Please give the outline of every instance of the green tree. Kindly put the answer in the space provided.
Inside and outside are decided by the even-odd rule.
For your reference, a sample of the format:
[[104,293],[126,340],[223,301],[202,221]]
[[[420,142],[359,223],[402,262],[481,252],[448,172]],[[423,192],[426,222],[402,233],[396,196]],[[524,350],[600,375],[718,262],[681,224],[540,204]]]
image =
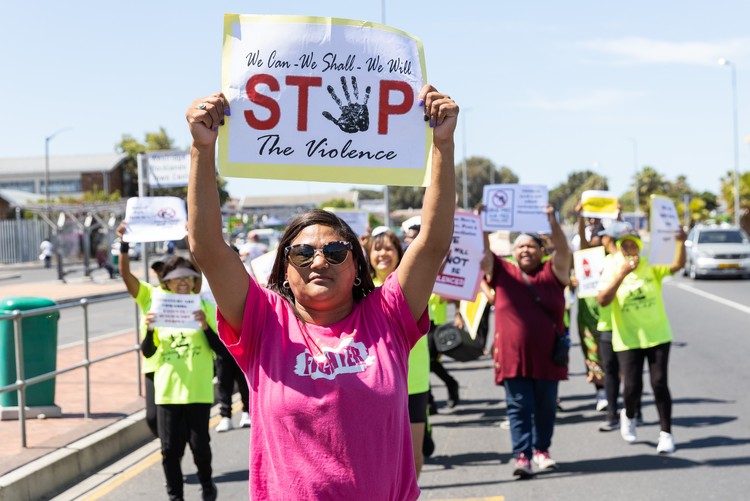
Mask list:
[[[136,159],[138,154],[153,151],[170,150],[175,149],[173,139],[168,136],[164,128],[160,127],[158,132],[146,132],[145,137],[145,144],[139,142],[129,134],[123,134],[121,141],[115,147],[117,152],[128,154],[125,166],[125,178],[123,184],[123,195],[127,197],[137,195],[138,176]],[[152,187],[151,192],[152,196],[175,196],[186,200],[187,194],[187,187],[160,188]],[[217,172],[217,186],[220,202],[223,205],[229,197],[229,193],[225,190],[226,182]]]
[[324,202],[319,206],[322,207],[339,208],[343,209],[354,208],[354,202],[340,198],[336,198]]
[[580,199],[583,191],[590,190],[608,190],[608,180],[591,170],[573,172],[569,174],[567,180],[549,191],[549,203],[559,211],[562,219],[574,221],[577,217],[575,210],[576,205]]
[[[750,172],[740,173],[739,181],[740,203],[740,209],[741,213],[740,220],[741,227],[747,232],[750,232]],[[727,174],[721,178],[721,197],[724,204],[728,209],[728,212],[732,214],[732,222],[734,219],[734,181],[733,172],[727,172]]]
[[389,189],[389,202],[391,211],[397,210],[416,209],[421,208],[424,194],[425,188],[421,187],[401,186],[391,186]]
[[[518,176],[510,169],[504,166],[498,169],[491,160],[483,157],[471,157],[466,160],[467,170],[467,194],[468,202],[467,207],[472,208],[481,202],[483,197],[484,186],[491,184],[513,184],[518,183]],[[463,172],[465,166],[463,162],[456,166],[456,188],[458,196],[458,207],[464,207],[463,194]]]

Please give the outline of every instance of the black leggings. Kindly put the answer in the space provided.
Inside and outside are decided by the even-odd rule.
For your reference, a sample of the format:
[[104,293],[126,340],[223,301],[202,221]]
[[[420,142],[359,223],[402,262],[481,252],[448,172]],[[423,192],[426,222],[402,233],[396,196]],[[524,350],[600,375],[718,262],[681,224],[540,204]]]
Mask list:
[[627,417],[632,419],[637,413],[640,406],[643,388],[643,382],[642,377],[644,360],[648,360],[651,385],[662,431],[671,433],[671,424],[672,402],[671,396],[668,386],[668,362],[671,343],[667,342],[650,348],[629,350],[617,352],[618,361],[622,370],[623,384],[623,395]]
[[186,444],[190,445],[199,481],[204,488],[212,486],[212,454],[210,445],[209,422],[211,404],[192,403],[194,404],[173,404],[157,405],[158,424],[159,434],[161,441],[162,465],[167,485],[167,492],[170,499],[181,499],[183,495],[183,479],[181,463]]
[[154,378],[154,372],[144,373],[145,400],[146,422],[153,435],[157,438],[159,437],[157,425],[157,414],[155,401]]
[[245,376],[233,357],[228,352],[224,355],[217,356],[216,363],[216,373],[218,380],[218,398],[220,405],[220,415],[223,417],[232,417],[232,396],[234,391],[235,381],[241,398],[243,412],[249,412],[249,392]]

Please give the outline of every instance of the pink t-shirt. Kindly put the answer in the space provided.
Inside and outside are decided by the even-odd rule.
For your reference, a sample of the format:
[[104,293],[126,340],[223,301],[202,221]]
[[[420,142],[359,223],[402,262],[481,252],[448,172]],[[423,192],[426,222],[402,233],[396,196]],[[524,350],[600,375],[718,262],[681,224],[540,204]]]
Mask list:
[[355,305],[353,311],[341,321],[324,327],[304,323],[297,319],[291,306],[284,298],[260,286],[251,277],[241,332],[234,332],[219,313],[219,335],[246,375],[251,394],[250,468],[250,498],[254,500],[416,500],[419,494],[414,467],[407,402],[407,362],[410,349],[429,328],[427,310],[416,323],[394,273],[385,283]]

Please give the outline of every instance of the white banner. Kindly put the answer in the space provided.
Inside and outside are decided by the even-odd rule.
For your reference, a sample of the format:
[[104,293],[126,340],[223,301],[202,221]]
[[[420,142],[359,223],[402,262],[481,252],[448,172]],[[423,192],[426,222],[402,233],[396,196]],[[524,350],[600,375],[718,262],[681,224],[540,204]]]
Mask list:
[[545,210],[548,200],[548,191],[546,186],[538,185],[501,184],[497,185],[484,185],[483,202],[485,209],[483,216],[484,231],[495,231],[499,230],[549,233],[551,230]]
[[674,261],[677,241],[676,237],[680,227],[680,219],[673,201],[667,197],[656,195],[651,195],[650,225],[651,235],[649,258],[649,263],[657,265],[662,264],[672,264]]
[[231,116],[227,117],[228,127],[219,128],[219,169],[224,176],[276,179],[289,179],[395,185],[424,185],[432,135],[417,98],[425,79],[423,47],[418,39],[391,27],[360,21],[320,17],[244,15],[225,14],[222,88],[230,102]]
[[335,214],[349,225],[355,234],[355,235],[360,236],[367,233],[368,223],[368,213],[360,210],[351,210],[332,208],[324,208],[327,210]]
[[125,219],[127,230],[123,237],[125,242],[146,242],[180,240],[184,238],[187,233],[186,229],[187,217],[185,203],[182,199],[175,197],[134,197],[127,200]]
[[449,298],[472,301],[476,298],[480,283],[481,273],[481,262],[484,252],[484,241],[480,216],[466,213],[455,213],[454,218],[454,228],[453,239],[450,252],[439,271],[433,291],[438,295]]
[[157,327],[167,327],[191,329],[200,329],[200,324],[194,319],[194,312],[201,309],[200,295],[194,294],[171,294],[160,292],[154,292],[151,305],[150,312],[156,313],[156,318],[152,326]]
[[597,289],[605,261],[605,249],[601,246],[596,247],[575,251],[573,255],[574,259],[574,271],[578,286],[576,289],[576,295],[581,298],[590,297],[595,297],[599,294]]
[[190,166],[190,154],[185,152],[175,151],[165,151],[161,152],[150,152],[145,154],[146,167],[148,174],[148,182],[149,186],[158,188],[169,187],[178,187],[187,186],[188,182]]

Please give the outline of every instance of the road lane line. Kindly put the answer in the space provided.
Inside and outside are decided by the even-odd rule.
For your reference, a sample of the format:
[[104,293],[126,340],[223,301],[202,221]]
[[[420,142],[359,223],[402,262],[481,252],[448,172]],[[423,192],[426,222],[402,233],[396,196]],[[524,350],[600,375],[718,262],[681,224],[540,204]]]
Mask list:
[[673,285],[684,290],[732,308],[747,314],[750,314],[750,307],[741,304],[721,297],[704,291],[689,285],[683,284],[673,284]]

